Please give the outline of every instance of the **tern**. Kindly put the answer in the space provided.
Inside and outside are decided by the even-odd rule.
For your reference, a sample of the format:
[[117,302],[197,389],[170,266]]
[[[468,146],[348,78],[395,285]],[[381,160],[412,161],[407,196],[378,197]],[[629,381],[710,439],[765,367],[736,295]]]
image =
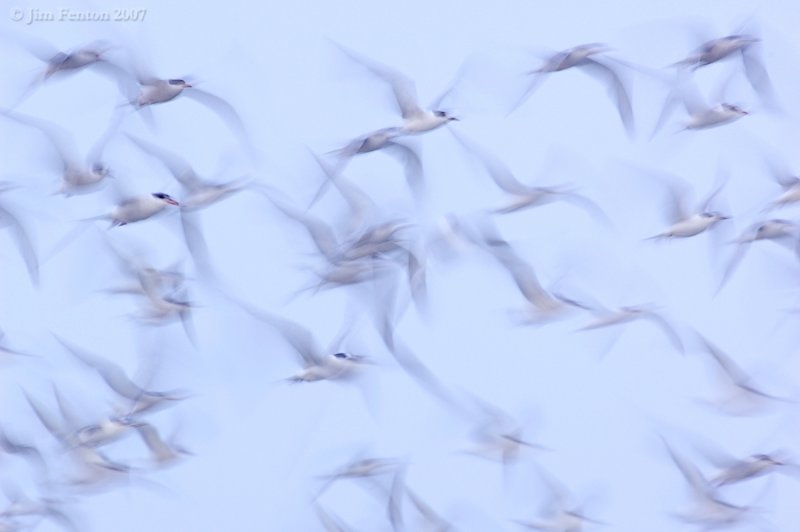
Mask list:
[[[17,216],[2,203],[0,203],[0,228],[7,228],[15,242],[24,262],[31,280],[34,284],[38,284],[39,280],[39,260],[31,239],[28,232],[25,227],[19,220]],[[0,182],[0,195],[12,189],[16,186],[4,182]]]
[[648,320],[660,328],[671,344],[682,354],[685,352],[684,344],[680,337],[673,326],[669,321],[656,311],[657,306],[649,304],[622,306],[615,310],[607,309],[602,307],[593,309],[592,312],[596,314],[597,318],[578,330],[584,331],[617,326],[639,320]]
[[174,465],[187,455],[193,454],[188,451],[176,445],[172,442],[168,442],[164,441],[155,427],[148,423],[137,423],[135,427],[150,453],[150,459],[152,466],[158,469],[162,469]]
[[367,58],[343,47],[339,46],[343,53],[372,72],[390,85],[403,119],[403,124],[397,128],[400,134],[421,134],[441,127],[459,119],[451,115],[446,111],[439,108],[442,102],[453,90],[452,86],[435,99],[430,106],[431,110],[425,110],[419,105],[414,82],[408,77],[392,68]]
[[228,127],[242,144],[250,156],[255,158],[255,151],[251,144],[247,130],[239,114],[233,106],[224,99],[207,91],[197,88],[198,82],[180,78],[160,78],[142,69],[140,64],[134,68],[135,72],[133,79],[130,75],[120,83],[123,93],[128,101],[123,106],[129,105],[138,111],[147,113],[142,117],[151,122],[152,118],[149,112],[151,106],[169,102],[179,97],[191,99],[202,105],[217,115]]
[[[742,459],[735,459],[729,460],[725,467],[710,480],[717,486],[724,486],[746,481],[755,478],[763,476],[775,471],[779,471],[785,466],[789,465],[789,463],[776,457],[774,454],[770,454],[758,453]],[[795,474],[798,466],[794,466]]]
[[608,85],[615,100],[620,117],[627,131],[632,134],[634,126],[632,109],[629,95],[618,72],[603,60],[599,59],[598,55],[611,50],[607,45],[600,43],[587,43],[556,53],[546,60],[542,66],[525,74],[534,77],[523,95],[511,109],[509,113],[513,111],[526,101],[541,82],[543,75],[554,73],[577,67]]
[[109,59],[109,52],[117,47],[105,41],[96,41],[73,49],[69,51],[61,51],[46,41],[34,38],[27,34],[17,34],[15,40],[25,49],[45,64],[44,69],[33,78],[24,89],[14,106],[18,105],[30,95],[35,87],[55,78],[75,74],[83,70],[89,69],[110,78],[118,84],[128,75],[126,71]]
[[653,136],[661,129],[679,100],[681,100],[689,116],[683,125],[683,130],[698,130],[716,127],[731,123],[751,113],[737,105],[725,101],[712,106],[706,103],[699,91],[692,81],[684,75],[679,75],[677,85],[668,96],[653,132]]
[[721,290],[736,270],[752,244],[758,241],[772,241],[790,249],[796,257],[800,257],[800,225],[790,220],[778,218],[774,218],[762,222],[758,222],[752,225],[736,240],[730,243],[736,244],[736,249],[725,270],[717,289],[717,293]]
[[576,310],[592,310],[588,306],[558,293],[549,291],[542,287],[538,280],[533,267],[521,259],[507,242],[503,240],[487,243],[488,250],[497,261],[508,271],[517,287],[529,304],[526,313],[526,322],[534,324],[540,324],[563,317]]
[[[9,501],[4,510],[0,512],[0,516],[7,519],[17,517],[37,516],[41,519],[50,519],[57,523],[65,530],[73,532],[79,532],[79,528],[72,518],[62,509],[63,501],[49,496],[40,496],[36,499],[32,499],[19,493],[11,493],[7,485],[4,485],[3,489]],[[0,531],[3,531],[3,522],[0,522]],[[30,526],[35,527],[39,524],[37,522]],[[22,530],[14,528],[10,531]]]
[[574,187],[570,184],[565,184],[545,186],[534,186],[524,184],[518,180],[504,163],[492,154],[469,141],[462,134],[452,133],[455,138],[464,146],[466,150],[478,158],[495,184],[503,191],[510,195],[512,199],[507,205],[492,210],[493,213],[505,214],[540,206],[558,201],[564,201],[582,209],[595,219],[605,224],[609,223],[608,218],[599,206],[589,199],[575,191]]
[[77,424],[56,389],[56,395],[62,415],[67,426],[57,422],[35,401],[25,393],[25,397],[39,420],[52,436],[57,439],[70,454],[74,461],[83,471],[82,475],[74,479],[71,483],[77,485],[89,485],[93,486],[118,479],[120,474],[127,474],[130,470],[129,466],[112,461],[95,447],[82,444],[76,437],[76,430]]
[[578,505],[574,504],[575,497],[557,480],[545,472],[542,468],[537,468],[548,489],[548,498],[542,506],[542,513],[546,520],[514,520],[515,523],[528,529],[555,532],[581,532],[587,524],[606,525],[609,524],[589,517],[584,510],[585,503]]
[[719,527],[737,524],[744,520],[748,515],[750,508],[732,504],[719,498],[716,486],[700,473],[696,466],[675,452],[662,436],[662,441],[674,464],[680,471],[693,493],[695,501],[694,507],[689,512],[678,515],[684,520],[710,527]]
[[696,333],[700,342],[720,385],[724,388],[723,393],[711,403],[725,413],[736,415],[751,415],[763,412],[770,406],[781,402],[785,403],[793,401],[763,391],[749,374],[744,371],[732,358],[716,345],[700,334]]
[[741,55],[743,60],[747,62],[745,52],[753,45],[761,41],[759,39],[750,35],[738,34],[734,34],[711,40],[704,43],[684,59],[674,64],[674,66],[690,67],[696,69],[722,60],[730,57],[737,53]]
[[326,510],[315,501],[314,500],[313,505],[317,516],[326,532],[355,532],[355,529],[346,524],[337,516]]
[[795,204],[800,200],[800,176],[788,170],[785,163],[778,163],[771,160],[768,164],[770,173],[776,183],[782,188],[783,192],[764,209],[766,211],[776,208],[783,207]]
[[102,153],[106,145],[115,134],[120,124],[122,115],[115,113],[109,126],[106,131],[92,148],[84,161],[81,161],[73,139],[67,132],[55,124],[48,121],[14,112],[3,111],[3,115],[23,125],[37,129],[46,137],[58,155],[62,183],[56,193],[67,196],[90,193],[94,191],[105,182],[105,179],[112,176],[110,170],[102,161]]
[[[44,82],[56,74],[74,72],[90,67],[97,67],[113,65],[108,59],[107,53],[117,47],[106,41],[95,41],[68,51],[61,51],[46,41],[32,37],[28,34],[20,34],[15,36],[18,43],[30,53],[46,64],[45,68],[40,77]],[[105,70],[98,68],[99,71],[105,73]]]
[[180,391],[159,391],[147,390],[134,383],[120,366],[102,357],[70,343],[55,335],[56,340],[82,363],[97,372],[109,388],[130,405],[121,410],[127,417],[154,412],[173,405],[189,397],[187,393]]
[[244,178],[218,183],[214,183],[199,176],[189,163],[176,154],[128,133],[128,138],[139,148],[152,157],[156,158],[165,166],[180,185],[183,191],[180,203],[181,224],[186,245],[196,264],[203,266],[209,272],[210,257],[203,233],[202,222],[200,211],[228,198],[239,192],[248,188],[251,184],[249,179]]
[[704,43],[684,59],[672,65],[682,68],[688,67],[694,70],[737,56],[741,58],[747,80],[755,91],[766,97],[772,97],[772,87],[766,70],[759,57],[757,45],[761,42],[760,38],[745,34],[734,34],[710,40]]
[[474,396],[473,401],[479,411],[478,415],[483,418],[478,427],[474,430],[473,435],[476,445],[467,452],[486,458],[501,462],[504,469],[504,474],[508,474],[510,468],[518,459],[521,452],[526,448],[542,451],[550,451],[547,447],[526,440],[523,435],[523,427],[509,414],[498,407]]
[[313,206],[326,190],[329,183],[337,181],[349,162],[355,155],[368,153],[380,150],[390,155],[396,159],[403,165],[404,173],[409,189],[416,199],[422,198],[423,173],[421,159],[416,151],[403,143],[394,140],[403,135],[402,128],[391,127],[379,130],[354,140],[344,147],[333,152],[337,158],[335,166],[330,168],[318,157],[314,156],[327,177],[315,195],[310,205]]
[[158,214],[172,206],[179,207],[180,205],[178,201],[174,199],[168,194],[161,192],[157,192],[147,195],[132,197],[124,200],[117,205],[110,213],[85,219],[85,221],[98,220],[106,219],[110,221],[110,227],[123,226],[129,224],[146,220]]
[[364,366],[371,362],[364,356],[338,351],[330,354],[322,350],[318,345],[312,333],[304,327],[290,320],[256,308],[242,301],[236,301],[242,309],[255,318],[268,324],[281,334],[286,342],[290,345],[302,364],[304,369],[285,380],[296,383],[305,382],[314,382],[322,380],[349,380],[356,376]]
[[398,471],[395,475],[391,488],[389,504],[389,517],[394,530],[400,531],[405,529],[403,525],[403,502],[404,496],[410,500],[421,519],[416,519],[415,526],[409,530],[418,530],[422,532],[453,532],[457,529],[437,512],[420,496],[405,484],[404,471]]
[[656,176],[669,191],[666,207],[670,226],[659,234],[650,237],[650,239],[687,238],[703,233],[713,227],[719,222],[730,219],[730,217],[711,209],[711,205],[722,190],[725,184],[725,179],[718,179],[718,184],[705,196],[692,211],[688,203],[693,188],[687,183],[678,177],[665,175],[663,178]]
[[187,161],[170,151],[130,134],[126,134],[128,138],[144,152],[160,161],[169,171],[183,189],[180,205],[182,211],[193,211],[203,209],[229,197],[234,194],[245,189],[249,181],[244,179],[239,179],[222,183],[214,183],[199,176]]

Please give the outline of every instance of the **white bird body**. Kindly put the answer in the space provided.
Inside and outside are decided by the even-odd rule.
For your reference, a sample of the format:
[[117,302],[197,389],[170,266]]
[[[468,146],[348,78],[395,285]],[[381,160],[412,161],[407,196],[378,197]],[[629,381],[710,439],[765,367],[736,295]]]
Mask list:
[[154,193],[149,195],[132,198],[124,201],[115,207],[109,215],[104,216],[104,218],[110,218],[112,222],[112,226],[123,225],[140,221],[147,219],[160,213],[170,206],[179,206],[179,203],[168,195],[163,193]]
[[659,235],[665,237],[675,237],[682,238],[694,236],[703,232],[710,228],[718,222],[727,218],[720,215],[716,215],[708,213],[698,213],[691,216],[672,225]]
[[734,105],[725,103],[719,105],[692,113],[689,118],[685,123],[685,128],[691,130],[705,129],[719,126],[730,123],[750,113]]
[[445,125],[454,119],[442,111],[423,111],[417,108],[414,113],[409,116],[404,118],[403,124],[400,129],[404,134],[418,134],[430,131]]
[[180,95],[184,89],[193,87],[184,80],[176,79],[165,80],[161,79],[152,79],[142,82],[134,103],[136,107],[140,108],[145,106],[168,102]]

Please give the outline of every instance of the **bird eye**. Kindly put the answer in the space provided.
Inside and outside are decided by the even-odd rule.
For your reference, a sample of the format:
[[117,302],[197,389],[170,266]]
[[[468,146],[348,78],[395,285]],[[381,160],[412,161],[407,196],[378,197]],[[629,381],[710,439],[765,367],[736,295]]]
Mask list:
[[446,116],[446,112],[438,110],[434,111],[435,116],[440,117],[444,117]]
[[179,79],[171,79],[167,82],[171,85],[184,85],[186,84],[185,80]]
[[337,353],[336,352],[333,356],[340,359],[344,359],[349,358],[349,355],[345,353],[341,352]]

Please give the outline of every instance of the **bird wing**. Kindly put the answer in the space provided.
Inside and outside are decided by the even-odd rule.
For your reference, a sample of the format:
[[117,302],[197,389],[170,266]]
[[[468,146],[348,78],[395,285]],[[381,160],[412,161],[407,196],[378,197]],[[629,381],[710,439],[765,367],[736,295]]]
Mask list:
[[530,189],[515,178],[510,170],[500,159],[496,157],[487,150],[481,148],[476,144],[469,140],[462,134],[451,130],[451,133],[467,152],[478,159],[496,185],[502,190],[511,194],[526,194]]
[[586,58],[580,65],[582,70],[599,79],[608,85],[609,91],[615,101],[620,117],[627,131],[632,135],[634,127],[633,113],[629,94],[618,72],[612,67],[594,58]]
[[419,105],[415,84],[410,78],[398,71],[390,67],[377,62],[342,46],[338,45],[339,49],[350,58],[363,66],[386,82],[390,84],[402,117],[406,119],[422,116],[424,112]]
[[174,153],[126,132],[126,135],[136,146],[149,155],[159,160],[169,171],[177,181],[191,193],[206,185],[198,176],[190,164],[185,159]]
[[190,98],[210,109],[228,126],[245,148],[252,158],[256,158],[255,149],[252,145],[247,129],[239,114],[232,105],[222,98],[211,93],[197,88],[193,87],[181,93],[182,97]]
[[665,334],[672,345],[682,353],[685,353],[685,349],[682,341],[674,326],[665,318],[659,314],[653,311],[649,311],[643,315],[643,319],[646,319],[656,324]]
[[335,263],[338,255],[338,241],[331,227],[317,218],[308,214],[301,212],[297,209],[275,198],[271,195],[265,193],[266,197],[281,211],[290,218],[303,225],[311,237],[318,249],[330,262]]
[[69,169],[80,169],[82,165],[77,155],[78,151],[73,139],[64,129],[49,121],[6,110],[2,110],[0,113],[13,120],[25,125],[39,130],[48,140],[57,153],[65,171]]
[[119,395],[130,400],[136,400],[140,397],[144,390],[131,381],[122,368],[116,364],[104,358],[99,356],[68,342],[59,336],[54,335],[55,339],[74,356],[85,365],[94,369],[112,390]]
[[9,228],[19,250],[33,283],[38,284],[39,278],[39,261],[31,240],[26,230],[16,217],[8,210],[0,204],[0,226],[4,225]]
[[312,334],[309,330],[293,321],[287,319],[257,308],[243,301],[237,299],[236,303],[250,315],[259,320],[267,323],[280,332],[288,343],[293,347],[297,354],[302,360],[304,367],[308,367],[319,365],[322,359],[320,353],[322,352]]

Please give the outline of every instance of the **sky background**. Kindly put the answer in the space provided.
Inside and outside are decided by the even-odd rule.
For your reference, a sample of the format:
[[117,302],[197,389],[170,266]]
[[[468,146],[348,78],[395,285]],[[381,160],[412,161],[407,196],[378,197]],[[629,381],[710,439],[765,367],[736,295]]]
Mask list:
[[[29,34],[67,50],[101,38],[135,50],[158,77],[196,77],[199,87],[224,98],[239,111],[260,157],[249,162],[236,137],[213,112],[184,97],[155,107],[156,132],[132,112],[122,128],[184,156],[202,176],[223,180],[249,175],[305,206],[323,178],[308,152],[326,153],[369,131],[399,122],[388,86],[335,49],[336,42],[411,76],[424,106],[461,76],[442,106],[461,120],[448,126],[497,156],[525,183],[574,183],[610,216],[610,228],[565,202],[496,218],[498,229],[548,286],[556,281],[609,307],[654,302],[687,336],[692,327],[716,343],[773,393],[800,399],[796,347],[797,257],[771,242],[756,242],[724,289],[715,295],[721,271],[733,252],[729,242],[762,216],[761,208],[780,193],[765,164],[777,160],[797,169],[800,10],[792,1],[558,2],[519,1],[295,2],[233,2],[185,5],[2,2],[0,29],[1,103],[10,106],[43,64],[17,43]],[[500,464],[468,454],[475,424],[440,404],[396,364],[367,319],[359,320],[345,347],[376,359],[359,386],[329,381],[297,385],[279,381],[298,371],[296,360],[280,336],[197,279],[189,284],[198,346],[190,345],[179,324],[148,328],[129,318],[138,306],[133,298],[103,293],[122,280],[98,233],[76,221],[108,211],[115,203],[112,187],[88,196],[56,197],[58,175],[41,134],[9,120],[1,120],[2,179],[26,185],[0,197],[28,226],[41,260],[41,283],[33,287],[8,231],[0,231],[0,324],[10,344],[41,358],[6,360],[0,368],[0,427],[57,457],[57,444],[34,417],[20,390],[55,408],[50,384],[55,384],[89,421],[105,414],[113,397],[96,375],[82,367],[49,336],[50,331],[136,372],[144,362],[159,366],[151,388],[191,390],[193,398],[147,419],[193,452],[185,461],[108,491],[78,497],[68,506],[83,531],[323,530],[310,504],[321,479],[358,454],[408,459],[407,484],[460,531],[519,530],[510,520],[537,518],[548,493],[539,470],[559,480],[600,524],[596,530],[669,531],[697,528],[672,517],[690,502],[688,487],[655,436],[658,430],[707,472],[712,470],[688,442],[701,437],[737,456],[783,448],[800,455],[797,406],[785,406],[756,417],[726,416],[698,401],[716,390],[705,356],[692,346],[683,357],[651,323],[637,321],[617,330],[575,332],[592,318],[584,313],[541,327],[516,326],[509,312],[525,303],[509,276],[487,255],[465,245],[447,261],[433,256],[428,264],[429,309],[406,311],[395,332],[448,387],[474,395],[507,412],[523,425],[525,436],[549,448],[548,453],[525,449],[507,479]],[[366,318],[369,310],[350,288],[292,295],[312,283],[313,245],[301,227],[291,223],[259,195],[245,191],[201,213],[215,268],[233,294],[307,326],[324,347],[336,336],[351,304]],[[767,108],[739,74],[737,60],[698,69],[696,84],[710,102],[724,86],[724,98],[753,112],[735,123],[703,131],[681,131],[682,107],[650,138],[669,89],[657,76],[629,71],[636,132],[629,138],[603,86],[576,69],[554,74],[512,115],[505,115],[543,54],[588,42],[608,43],[614,56],[661,75],[703,41],[739,31],[745,26],[763,38],[762,55],[780,103],[779,112]],[[407,140],[421,152],[426,182],[425,202],[414,205],[397,162],[380,152],[354,158],[345,174],[373,198],[380,217],[401,216],[415,220],[419,237],[434,233],[447,213],[465,217],[504,202],[504,195],[444,127]],[[71,133],[82,157],[103,133],[122,98],[111,80],[88,70],[40,86],[15,110],[55,122]],[[665,193],[649,172],[673,173],[690,183],[699,199],[710,190],[721,171],[729,177],[718,208],[734,217],[719,226],[720,234],[666,242],[642,241],[665,228],[661,210]],[[103,153],[119,187],[130,193],[167,192],[180,199],[180,187],[163,167],[118,134]],[[137,246],[157,268],[182,263],[192,273],[175,214],[106,232],[116,246]],[[734,504],[758,503],[774,530],[792,531],[800,520],[798,479],[775,474],[727,490]],[[320,497],[320,503],[358,530],[389,530],[382,500],[344,480]],[[11,14],[33,10],[114,13],[114,8],[147,10],[141,22],[14,22]],[[0,463],[3,480],[33,497],[38,489],[25,464],[10,458]],[[107,448],[116,459],[141,460],[147,452],[134,437]],[[330,192],[313,212],[333,222],[344,213],[344,204]],[[56,255],[48,252],[76,230],[78,235]],[[775,215],[795,220],[797,208],[789,207]],[[416,531],[413,512],[407,504],[406,527]],[[59,525],[44,521],[37,530],[57,530]],[[769,530],[749,523],[734,530]],[[600,355],[621,331],[610,352]]]

